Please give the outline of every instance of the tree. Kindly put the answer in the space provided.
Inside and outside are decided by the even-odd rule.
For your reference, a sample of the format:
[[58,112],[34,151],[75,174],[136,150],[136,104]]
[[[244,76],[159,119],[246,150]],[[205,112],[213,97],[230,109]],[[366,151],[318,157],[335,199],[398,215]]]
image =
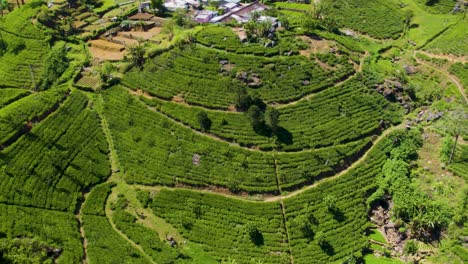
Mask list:
[[201,111],[197,113],[197,119],[200,126],[203,131],[206,131],[210,129],[212,122],[209,118],[206,112],[205,111]]
[[405,24],[408,29],[411,24],[411,22],[414,16],[414,14],[413,10],[406,10],[404,13],[405,20]]
[[258,246],[262,244],[263,244],[263,236],[256,225],[252,222],[248,222],[245,226],[246,233],[248,234],[251,240],[254,244]]
[[328,210],[333,211],[337,209],[336,202],[337,204],[337,198],[335,196],[331,195],[328,195],[324,197],[323,201],[327,207]]
[[175,23],[177,23],[173,20],[169,20],[165,22],[162,29],[162,33],[167,34],[170,41],[173,39],[174,35],[174,31]]
[[412,255],[416,253],[418,249],[418,247],[414,240],[408,240],[405,245],[403,250],[405,255]]
[[44,72],[43,70],[43,75],[41,87],[42,89],[46,89],[50,85],[56,81],[66,70],[68,68],[69,62],[68,58],[66,56],[66,45],[55,45],[44,59],[44,65],[46,65]]
[[254,129],[257,130],[261,128],[264,124],[264,115],[260,108],[256,105],[251,105],[247,113],[248,116]]
[[157,9],[158,10],[157,14],[162,15],[163,15],[165,11],[164,2],[163,0],[151,0],[150,5],[151,3],[151,8],[152,8],[155,15],[157,15],[156,14],[155,10]]
[[319,246],[323,246],[324,245],[326,241],[325,240],[325,236],[323,232],[324,231],[318,231],[315,235],[314,239]]
[[141,68],[143,65],[145,61],[144,54],[145,56],[145,45],[138,43],[139,44],[135,44],[128,47],[130,55],[130,58],[133,65],[139,67],[137,68]]
[[268,107],[266,112],[265,115],[265,120],[267,125],[271,128],[274,133],[276,133],[278,129],[279,119],[279,112],[276,108],[272,108]]
[[242,87],[238,87],[237,91],[236,104],[237,108],[238,108],[241,110],[247,110],[252,104],[252,100],[251,96],[247,93],[247,91],[245,87],[241,86]]
[[110,80],[111,74],[115,69],[114,65],[108,61],[106,61],[102,66],[98,68],[98,70],[100,77],[102,81],[107,83]]
[[449,119],[449,133],[451,133],[454,137],[454,144],[453,144],[447,164],[451,163],[455,154],[456,149],[457,145],[460,135],[465,135],[468,131],[468,114],[464,111],[455,110],[455,111],[450,112],[450,113],[447,118]]

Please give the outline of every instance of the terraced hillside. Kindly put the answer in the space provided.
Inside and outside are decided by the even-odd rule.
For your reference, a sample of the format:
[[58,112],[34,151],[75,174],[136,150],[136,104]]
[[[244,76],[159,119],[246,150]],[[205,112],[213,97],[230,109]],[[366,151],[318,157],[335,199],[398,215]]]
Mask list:
[[[0,263],[325,263],[400,263],[424,260],[430,263],[464,263],[468,251],[460,238],[466,237],[466,152],[467,128],[465,40],[454,37],[466,21],[462,13],[448,14],[451,0],[429,5],[416,0],[390,1],[316,1],[309,3],[278,2],[274,4],[242,3],[241,12],[223,24],[194,23],[195,10],[170,12],[161,7],[138,13],[138,2],[110,1],[50,3],[35,0],[28,3],[18,3],[8,10],[0,6]],[[118,46],[123,59],[108,61],[90,51],[96,42]],[[447,23],[436,30],[418,22],[429,18]],[[218,4],[206,3],[207,10],[218,10]],[[235,22],[244,12],[250,16],[243,22]],[[129,46],[119,43],[124,31]],[[233,15],[223,6],[224,15]]]

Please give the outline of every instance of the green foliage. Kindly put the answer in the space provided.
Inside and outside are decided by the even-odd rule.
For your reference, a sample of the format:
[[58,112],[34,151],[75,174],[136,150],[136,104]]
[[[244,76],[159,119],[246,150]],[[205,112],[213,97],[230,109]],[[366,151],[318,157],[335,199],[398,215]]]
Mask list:
[[30,92],[26,90],[21,89],[17,89],[3,88],[5,89],[0,89],[0,109],[1,109],[10,104],[30,94]]
[[252,222],[248,222],[245,226],[246,233],[249,235],[250,239],[255,245],[259,246],[263,244],[263,236],[262,234],[256,225]]
[[152,259],[158,263],[167,264],[176,262],[181,256],[177,249],[171,247],[167,242],[161,241],[158,235],[155,231],[148,228],[140,224],[136,223],[136,218],[129,213],[118,208],[113,215],[113,220],[120,231],[121,231],[134,242],[141,246],[145,253],[149,255]]
[[327,0],[324,2],[329,2],[330,8],[330,12],[334,18],[342,18],[338,25],[348,27],[352,29],[369,35],[376,38],[398,38],[403,30],[404,24],[404,19],[396,3],[383,0],[371,1],[361,0],[347,1],[341,0],[335,1]]
[[404,254],[408,255],[412,255],[416,253],[418,249],[418,247],[415,241],[413,240],[408,240],[405,245],[403,250]]
[[467,86],[468,88],[468,63],[464,63],[458,62],[453,64],[452,64],[449,69],[449,71],[450,73],[455,75],[461,82],[465,89],[465,91]]
[[[237,199],[233,199],[217,195],[185,190],[169,190],[163,189],[155,195],[152,207],[155,214],[163,218],[183,232],[183,236],[193,242],[200,243],[202,249],[219,260],[231,257],[241,263],[250,263],[253,259],[262,260],[266,263],[284,263],[290,259],[287,250],[286,235],[282,223],[281,210],[278,203],[263,203],[247,202]],[[191,222],[191,228],[184,228],[181,219],[181,215],[188,216]],[[193,205],[201,207],[203,212],[198,219],[193,216]],[[269,252],[277,252],[270,255]]]
[[42,82],[40,86],[44,90],[48,88],[58,80],[61,75],[65,72],[68,67],[69,63],[68,59],[66,56],[66,48],[65,43],[55,45],[50,51],[49,54],[45,57],[43,62],[46,66],[43,73]]
[[209,131],[212,123],[207,114],[205,111],[202,111],[197,113],[197,118],[199,125],[203,131]]
[[251,105],[248,110],[247,113],[248,116],[251,124],[255,131],[261,129],[264,125],[265,120],[264,119],[264,115],[260,108],[256,105]]
[[0,239],[0,262],[6,264],[20,263],[29,264],[52,264],[54,258],[47,256],[47,245],[44,243],[35,239],[20,238],[16,238],[11,240],[5,239]]
[[[225,110],[231,105],[239,103],[239,95],[245,96],[254,93],[248,84],[256,86],[255,91],[266,103],[270,102],[285,103],[297,100],[308,94],[323,90],[333,85],[336,81],[344,79],[353,73],[353,68],[346,56],[337,56],[336,70],[323,69],[317,61],[301,56],[265,58],[223,52],[193,44],[173,49],[147,61],[143,70],[134,69],[125,75],[122,81],[124,85],[133,88],[137,87],[161,98],[170,100],[175,96],[183,95],[183,99],[190,104]],[[246,93],[240,92],[239,88],[245,88]],[[241,108],[245,110],[249,108]]]
[[[256,192],[275,192],[277,188],[274,159],[277,159],[277,169],[281,188],[286,189],[295,187],[318,178],[327,177],[342,169],[343,164],[347,157],[369,146],[369,137],[333,147],[301,152],[277,153],[253,151],[242,148],[230,146],[227,142],[223,142],[195,134],[189,129],[169,120],[162,114],[152,111],[123,89],[117,86],[103,92],[105,103],[105,114],[110,126],[116,149],[119,153],[121,165],[127,181],[148,184],[156,184],[173,185],[179,183],[194,185],[200,185],[213,184],[241,190]],[[196,117],[198,110],[193,112],[193,124],[197,124]],[[200,156],[200,163],[194,162],[195,153]],[[214,124],[209,132],[213,133]]]
[[40,120],[40,117],[46,116],[48,111],[52,111],[65,97],[69,90],[65,87],[58,87],[45,92],[35,93],[20,99],[0,109],[0,144],[6,144],[10,140],[21,134],[21,133],[28,121],[33,121]]
[[145,55],[146,51],[145,49],[145,45],[143,44],[137,43],[139,44],[135,44],[128,47],[130,56],[130,60],[132,64],[138,68],[141,68],[143,65],[145,61]]
[[[275,40],[276,44],[272,47],[265,47],[260,43],[254,42],[246,43],[242,43],[242,39],[229,27],[214,25],[204,26],[195,36],[197,42],[205,46],[240,54],[251,54],[261,56],[269,56],[282,55],[287,52],[291,52],[294,54],[298,54],[299,49],[302,47],[301,42],[292,36],[278,32],[277,31]],[[253,25],[253,31],[255,31],[258,23],[250,22],[246,25]],[[258,34],[254,32],[251,34]]]
[[108,195],[111,193],[111,188],[116,184],[110,183],[104,183],[93,187],[87,198],[84,203],[82,209],[82,214],[105,216],[105,207]]
[[449,136],[445,136],[443,140],[440,152],[440,155],[441,161],[446,162],[449,160],[450,154],[454,144],[455,143],[453,137]]
[[271,128],[274,133],[275,133],[278,131],[279,125],[279,118],[280,112],[275,108],[267,108],[267,110],[265,114],[265,121],[267,125]]
[[34,126],[29,133],[21,137],[12,145],[1,152],[0,167],[4,167],[0,172],[0,202],[66,211],[74,211],[80,192],[88,186],[95,184],[109,177],[110,168],[107,158],[107,145],[95,110],[87,108],[88,98],[80,92],[74,91],[60,109],[38,125]]
[[439,202],[430,200],[428,196],[413,185],[410,176],[410,166],[408,162],[415,157],[417,149],[421,146],[422,142],[420,132],[412,129],[411,131],[403,132],[395,135],[393,139],[393,149],[389,158],[385,163],[382,169],[382,178],[379,179],[379,188],[371,198],[376,199],[385,193],[389,193],[392,197],[394,205],[393,212],[396,217],[411,225],[413,234],[417,237],[423,238],[432,231],[438,231],[443,228],[447,227],[452,215],[446,204]]
[[143,207],[144,208],[149,208],[147,207],[151,205],[152,199],[150,195],[150,192],[145,190],[137,190],[137,198]]
[[93,242],[88,244],[87,251],[90,263],[132,263],[139,264],[148,263],[148,260],[143,257],[141,253],[112,228],[106,217],[90,215],[82,215],[83,223],[83,227],[85,231],[87,239]]
[[[270,126],[278,139],[275,143],[275,138],[271,137],[271,133],[259,133],[252,128],[248,115],[243,113],[212,111],[201,108],[184,105],[155,98],[151,100],[141,97],[146,104],[155,108],[162,113],[197,129],[201,129],[195,113],[206,110],[212,122],[210,132],[229,141],[234,141],[243,146],[255,146],[262,150],[280,149],[286,151],[294,151],[335,146],[349,142],[354,142],[365,138],[372,133],[378,133],[380,120],[394,124],[400,122],[401,108],[397,105],[389,103],[377,93],[371,92],[363,85],[358,82],[349,82],[345,85],[331,88],[315,95],[314,99],[301,102],[286,107],[276,108],[279,114],[278,121],[281,125],[276,131]],[[246,94],[245,89],[240,89],[239,96],[248,98],[244,106],[250,106],[254,101],[250,95]],[[268,121],[268,107],[264,118]]]
[[[35,253],[28,250],[29,246],[34,246],[30,242],[37,243],[31,240],[27,238],[36,238],[40,246],[45,243],[48,246],[62,250],[60,257],[56,262],[60,264],[77,263],[81,262],[83,254],[83,250],[78,229],[78,225],[75,215],[70,212],[61,212],[20,206],[0,204],[0,235],[5,233],[7,238],[0,239],[0,248],[3,243],[4,239],[14,242],[13,244],[7,243],[7,245],[18,245],[13,238],[19,238],[19,248],[24,250],[19,251],[13,250],[21,256],[28,254],[36,255]],[[12,263],[26,263],[22,261]]]
[[450,27],[440,35],[430,42],[424,49],[425,50],[435,53],[448,53],[453,54],[459,56],[467,56],[468,52],[466,48],[468,45],[468,33],[466,30],[466,18],[465,20],[461,20],[456,24]]
[[47,64],[43,64],[43,59],[50,50],[48,34],[41,30],[32,23],[32,17],[35,16],[39,9],[38,5],[27,4],[19,8],[14,10],[2,18],[0,36],[0,78],[1,82],[0,87],[25,88],[35,88],[38,84],[42,75],[43,69]]

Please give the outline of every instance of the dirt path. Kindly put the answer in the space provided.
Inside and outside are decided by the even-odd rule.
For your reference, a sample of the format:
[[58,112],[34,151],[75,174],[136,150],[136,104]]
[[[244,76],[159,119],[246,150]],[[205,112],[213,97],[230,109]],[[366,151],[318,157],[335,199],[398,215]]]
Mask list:
[[[157,110],[157,108],[150,106],[143,102],[142,102],[146,108],[154,112],[161,114],[169,120],[179,125],[189,129],[194,133],[204,137],[207,137],[213,140],[227,144],[228,144],[232,147],[235,147],[254,152],[269,153],[273,154],[274,153],[296,153],[301,152],[301,153],[317,151],[318,150],[327,148],[332,147],[332,145],[328,145],[317,148],[312,148],[304,150],[290,151],[266,150],[261,150],[257,145],[253,144],[249,147],[243,146],[237,143],[232,139],[227,138],[208,132],[207,131],[203,132],[194,127],[189,124],[184,123],[165,113],[161,111]],[[131,88],[125,87],[130,94],[138,96],[143,96],[147,98],[151,98],[151,96],[139,90],[137,91],[131,89]],[[349,79],[340,82],[340,84],[349,80]],[[297,101],[292,103],[292,104],[297,103]]]
[[424,51],[418,50],[413,53],[419,53],[427,56],[430,57],[438,59],[443,59],[447,60],[451,62],[457,62],[466,63],[467,61],[465,57],[458,57],[453,55],[445,54],[435,54]]
[[[105,135],[108,144],[109,150],[109,157],[111,165],[112,173],[106,182],[115,182],[119,185],[126,184],[117,174],[118,168],[118,160],[113,141],[108,125],[107,121],[102,111],[103,109],[103,101],[102,96],[99,95],[98,101],[96,103],[96,109],[101,119],[101,125]],[[105,211],[106,217],[108,221],[112,227],[118,234],[132,245],[136,249],[151,263],[155,263],[152,258],[148,256],[144,250],[140,246],[130,239],[122,232],[118,229],[112,219],[112,211],[110,207],[110,203],[112,199],[108,199],[105,207]],[[113,190],[109,197],[117,194]]]
[[365,161],[369,154],[379,142],[388,136],[392,132],[397,129],[400,129],[404,127],[403,123],[399,125],[388,129],[377,138],[371,148],[364,153],[359,159],[350,166],[334,176],[326,178],[318,182],[311,185],[305,187],[296,191],[291,192],[286,195],[269,197],[264,200],[266,202],[270,202],[281,201],[292,197],[300,194],[310,189],[314,188],[323,183],[334,180],[340,177],[356,167]]
[[79,231],[82,242],[83,250],[82,264],[87,264],[89,263],[88,256],[88,252],[87,248],[88,244],[88,240],[86,238],[85,231],[83,226],[82,215],[82,210],[83,206],[82,206],[86,200],[87,195],[88,197],[89,192],[88,190],[83,196],[83,201],[78,204],[77,206],[78,210],[75,214],[76,219],[77,218],[79,226]]
[[156,263],[150,256],[148,256],[141,246],[137,244],[126,236],[124,233],[119,230],[115,224],[112,219],[112,212],[110,208],[110,203],[112,199],[108,199],[108,201],[106,205],[105,210],[106,217],[112,228],[134,248],[137,249],[141,253],[143,257],[147,259],[149,263],[157,264]]
[[[413,54],[414,59],[419,63],[424,65],[441,73],[447,76],[457,87],[463,98],[466,104],[467,101],[468,103],[468,99],[465,93],[464,88],[460,81],[456,77],[452,75],[447,71],[433,66],[429,63],[422,60],[417,57],[417,53],[422,53],[421,51],[414,51]],[[431,55],[428,54],[430,53],[423,53],[428,56],[436,58],[438,57]]]

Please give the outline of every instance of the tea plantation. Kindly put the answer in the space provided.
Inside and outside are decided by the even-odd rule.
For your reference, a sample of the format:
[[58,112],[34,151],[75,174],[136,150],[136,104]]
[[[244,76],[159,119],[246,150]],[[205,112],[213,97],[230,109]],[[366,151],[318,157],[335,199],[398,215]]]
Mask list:
[[379,0],[329,1],[189,1],[180,8],[172,8],[175,3],[102,0],[84,1],[0,1],[0,263],[94,264],[109,263],[230,263],[307,263],[465,263],[467,259],[467,165],[468,113],[466,93],[467,5],[461,1]]

